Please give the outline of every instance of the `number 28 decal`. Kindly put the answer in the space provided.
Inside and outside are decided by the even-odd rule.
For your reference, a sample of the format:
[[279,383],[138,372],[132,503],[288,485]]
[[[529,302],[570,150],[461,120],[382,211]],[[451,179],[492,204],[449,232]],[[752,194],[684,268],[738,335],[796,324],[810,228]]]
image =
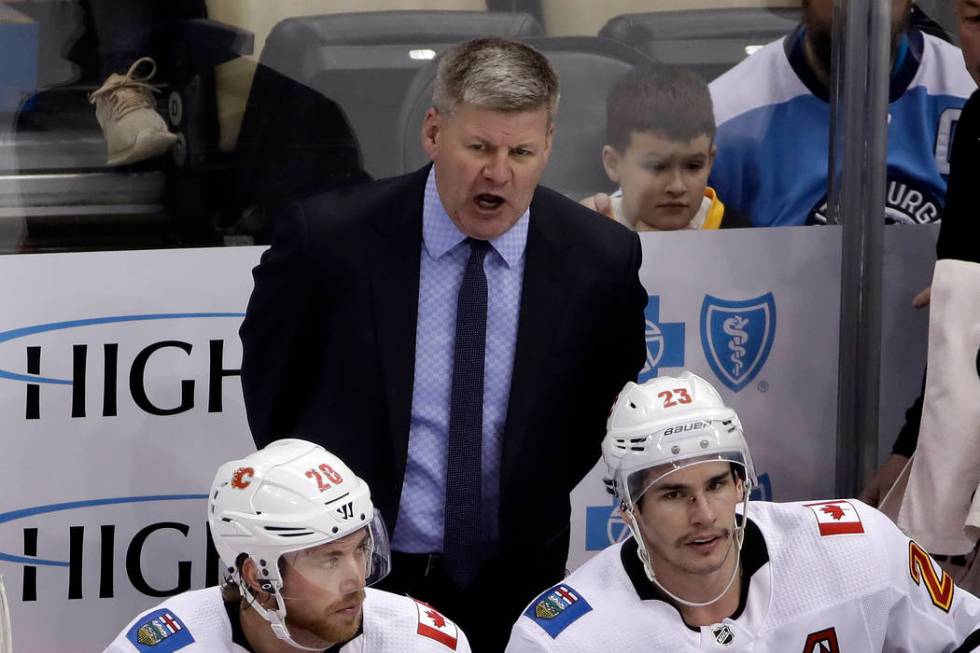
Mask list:
[[341,475],[335,471],[332,467],[326,464],[319,464],[318,469],[310,469],[306,471],[305,476],[315,480],[318,486],[320,492],[326,491],[334,485],[340,485],[343,481]]
[[950,610],[955,587],[953,580],[950,575],[940,568],[941,576],[937,574],[931,557],[913,541],[909,541],[909,570],[912,578],[916,585],[921,585],[923,581],[934,605],[946,612]]
[[656,395],[664,401],[663,408],[668,408],[676,406],[680,404],[688,404],[692,403],[692,399],[689,394],[687,388],[677,388],[675,389],[661,392]]

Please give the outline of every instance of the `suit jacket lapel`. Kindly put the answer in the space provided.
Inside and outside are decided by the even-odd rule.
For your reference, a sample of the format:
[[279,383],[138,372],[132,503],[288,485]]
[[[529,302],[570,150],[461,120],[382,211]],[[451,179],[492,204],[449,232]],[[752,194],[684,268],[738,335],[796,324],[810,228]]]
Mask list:
[[384,386],[391,440],[391,446],[397,478],[392,480],[400,487],[406,463],[414,374],[416,328],[417,324],[420,261],[422,237],[422,211],[424,190],[428,167],[407,177],[409,184],[404,192],[392,196],[399,201],[386,202],[384,206],[388,214],[375,216],[377,239],[368,255],[371,280],[373,319]]
[[502,498],[510,470],[517,460],[523,438],[527,437],[532,408],[537,400],[537,388],[541,387],[541,378],[548,373],[546,362],[550,354],[555,326],[562,321],[568,284],[570,253],[564,244],[560,228],[560,217],[552,212],[548,202],[538,202],[536,196],[531,208],[515,358],[503,439],[503,447],[501,464]]

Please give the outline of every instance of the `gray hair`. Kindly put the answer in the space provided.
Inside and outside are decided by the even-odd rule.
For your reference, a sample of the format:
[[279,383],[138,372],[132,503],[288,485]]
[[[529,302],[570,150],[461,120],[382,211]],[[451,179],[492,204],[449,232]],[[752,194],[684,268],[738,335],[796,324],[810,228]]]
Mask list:
[[441,113],[451,113],[461,102],[483,108],[512,112],[546,109],[550,118],[554,116],[559,101],[559,84],[557,76],[547,59],[534,48],[516,41],[500,38],[481,38],[454,45],[445,52],[439,61],[433,95],[433,106]]

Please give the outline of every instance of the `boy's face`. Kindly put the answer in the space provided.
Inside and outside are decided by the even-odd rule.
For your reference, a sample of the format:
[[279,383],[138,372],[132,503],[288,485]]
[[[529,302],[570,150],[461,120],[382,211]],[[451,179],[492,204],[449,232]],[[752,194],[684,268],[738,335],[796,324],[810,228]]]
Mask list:
[[659,133],[634,132],[624,153],[608,145],[603,148],[603,163],[609,179],[620,185],[623,194],[622,209],[625,217],[639,231],[652,229],[675,230],[686,227],[700,208],[716,149],[708,135],[704,134],[688,142],[674,141]]

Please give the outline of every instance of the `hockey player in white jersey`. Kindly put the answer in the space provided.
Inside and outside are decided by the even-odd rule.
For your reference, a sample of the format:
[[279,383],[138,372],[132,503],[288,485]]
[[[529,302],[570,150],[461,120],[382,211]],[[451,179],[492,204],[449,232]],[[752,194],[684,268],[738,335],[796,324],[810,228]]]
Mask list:
[[224,464],[216,474],[208,500],[208,521],[217,551],[227,573],[225,585],[178,594],[134,619],[106,649],[106,653],[150,652],[155,653],[280,653],[300,650],[345,653],[470,653],[467,639],[454,623],[431,607],[407,597],[365,587],[385,577],[390,567],[390,551],[385,527],[370,498],[370,488],[339,459],[316,444],[296,439],[279,440],[242,459]]
[[602,448],[614,493],[632,537],[608,548],[533,601],[514,626],[506,653],[741,651],[778,653],[901,652],[929,653],[970,651],[980,645],[980,600],[957,587],[930,557],[882,514],[853,499],[779,504],[748,501],[757,479],[739,419],[708,382],[686,371],[675,378],[657,377],[642,385],[628,383],[613,406]]

